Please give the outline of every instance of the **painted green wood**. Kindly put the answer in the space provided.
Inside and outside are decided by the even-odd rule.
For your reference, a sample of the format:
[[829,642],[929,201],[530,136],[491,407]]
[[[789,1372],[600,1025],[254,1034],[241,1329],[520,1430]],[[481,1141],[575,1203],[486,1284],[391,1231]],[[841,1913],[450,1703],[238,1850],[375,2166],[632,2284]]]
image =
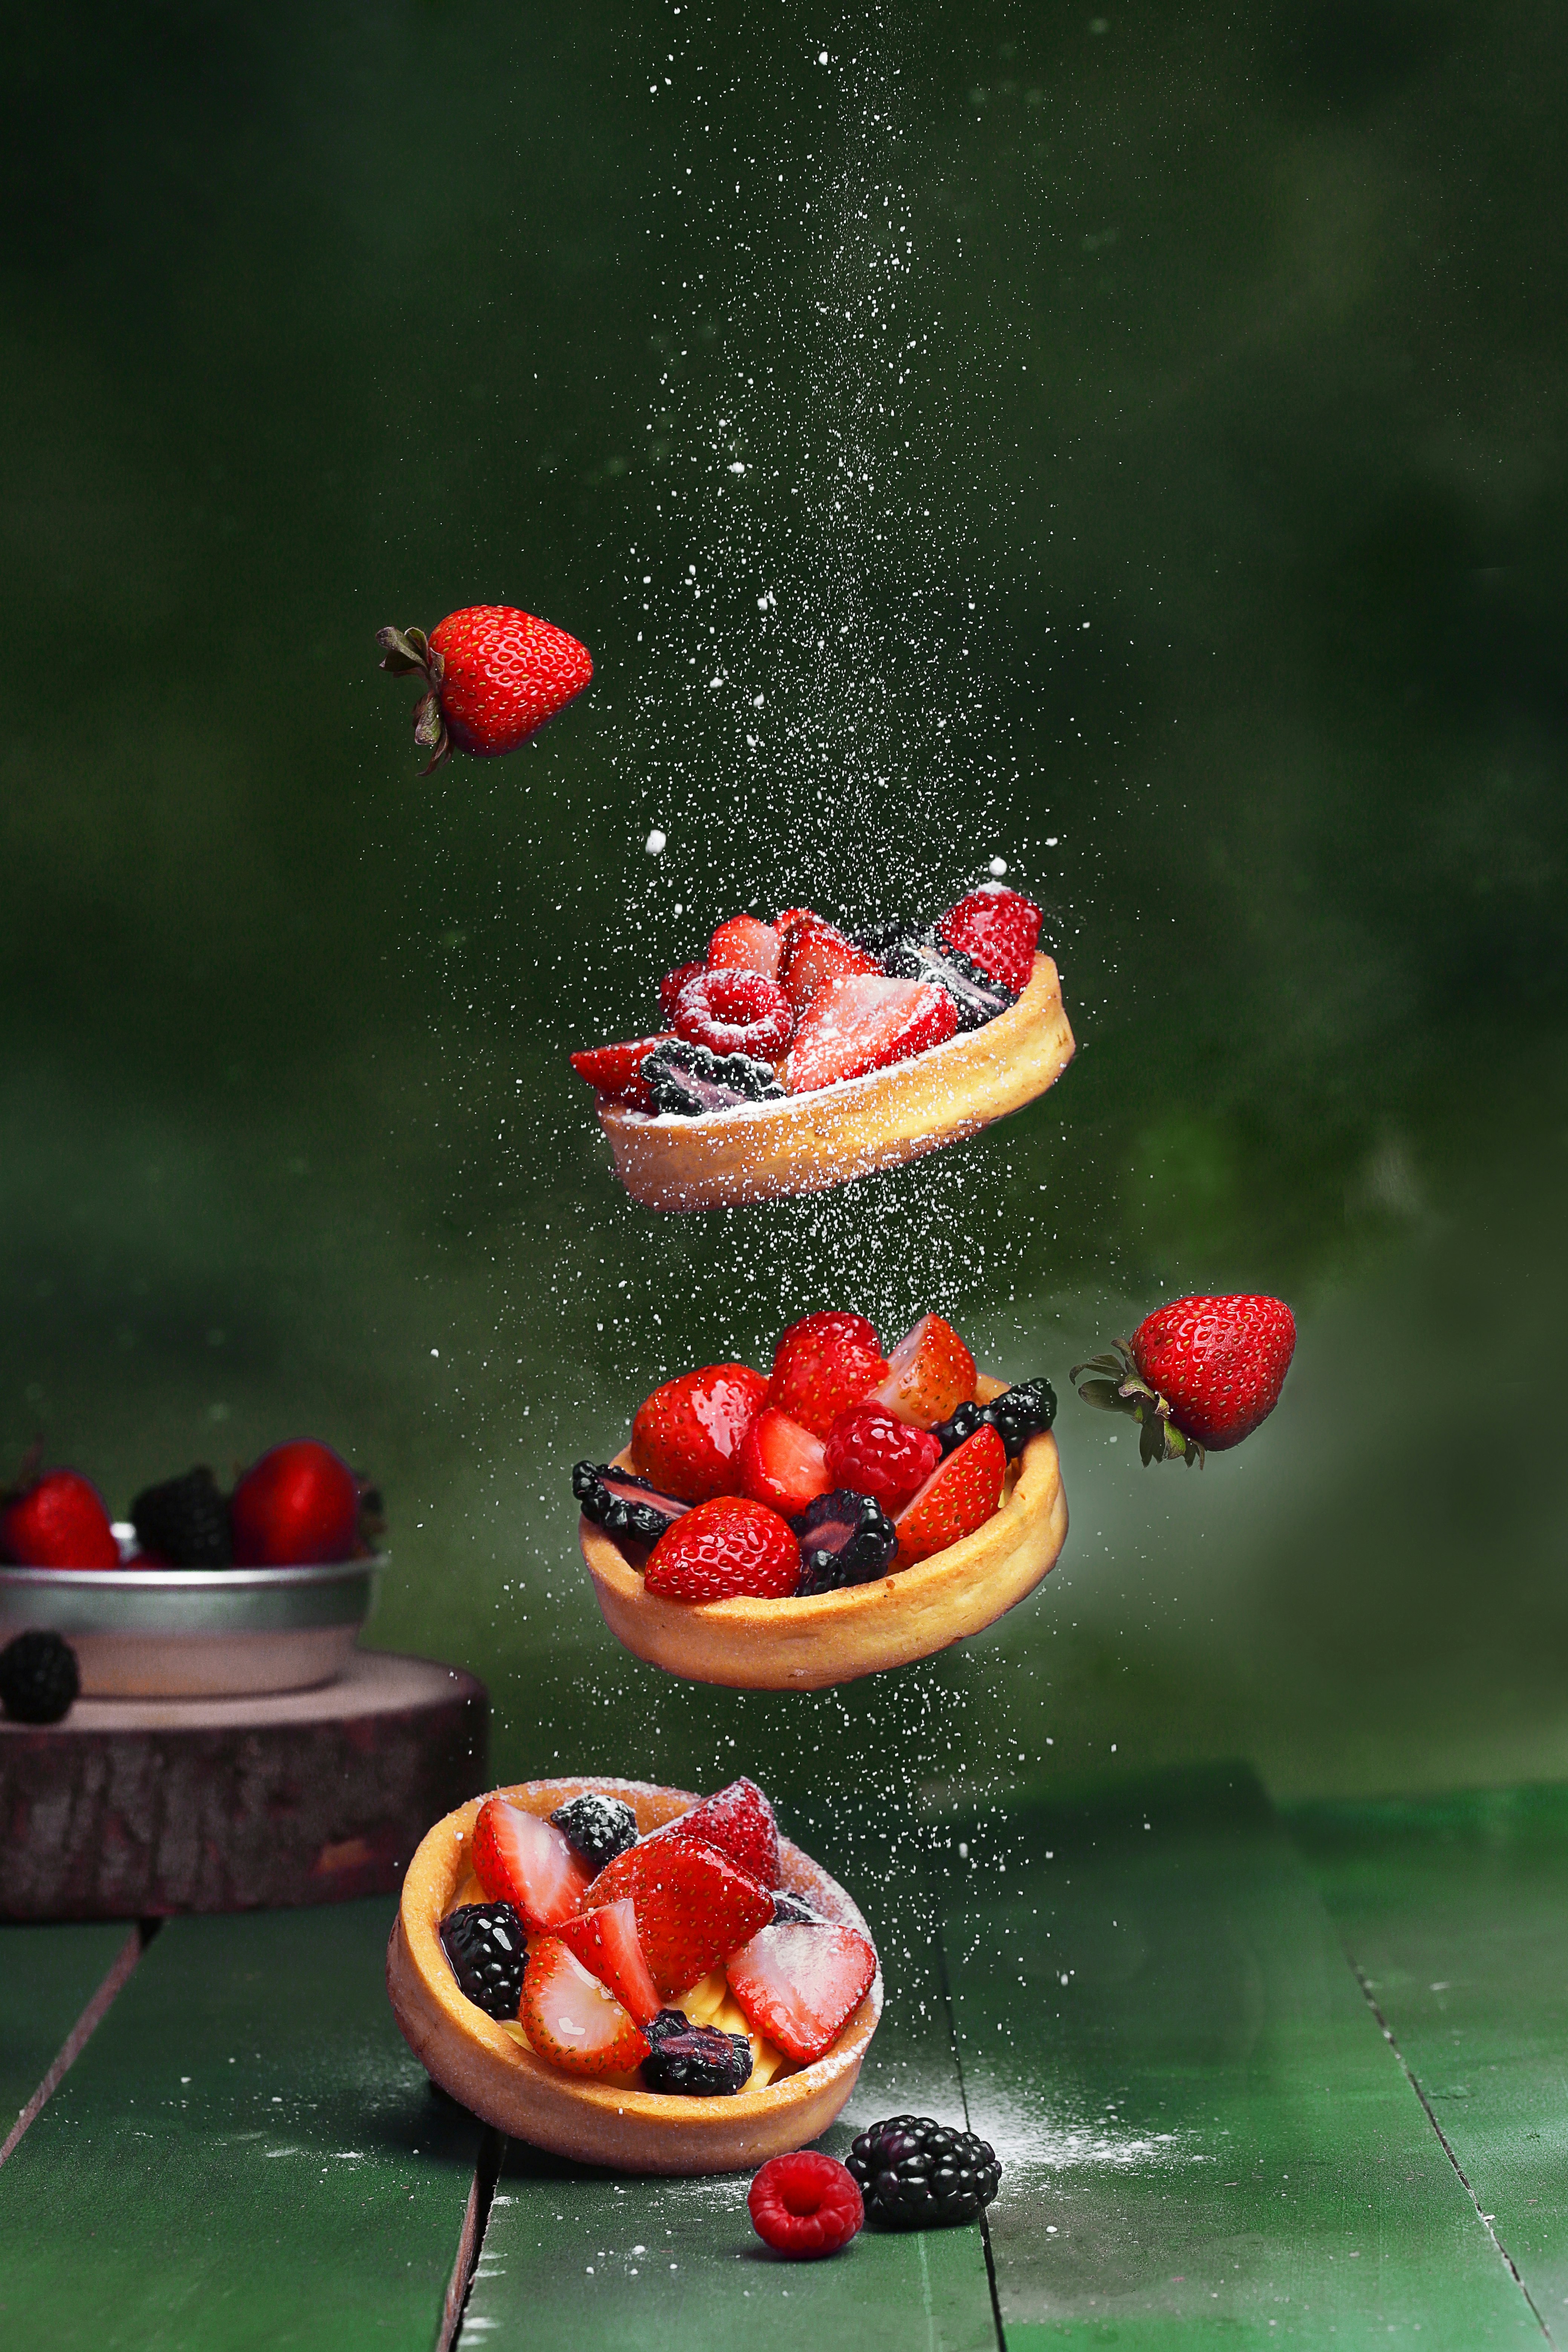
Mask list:
[[[502,2168],[460,2340],[461,2352],[510,2352],[546,2343],[552,2352],[653,2352],[665,2345],[696,2352],[799,2352],[810,2347],[856,2347],[856,2352],[996,2352],[997,2339],[983,2243],[977,2229],[915,2238],[863,2231],[840,2255],[820,2263],[784,2263],[763,2249],[748,2222],[745,2175],[681,2182],[618,2177],[562,2163],[513,2143]],[[878,1938],[893,1989],[847,2116],[818,2145],[842,2155],[855,2130],[889,2114],[914,2110],[962,2124],[963,2109],[936,1950],[921,1940],[917,1955],[900,1955],[893,1937]]]
[[1479,2204],[1551,2331],[1568,2334],[1568,1789],[1531,1788],[1468,1793],[1438,1801],[1346,1804],[1298,1809],[1289,1819],[1352,1958]]
[[1039,1810],[969,1841],[970,1882],[946,1924],[959,2051],[972,2126],[997,2143],[1007,2168],[990,2228],[1008,2352],[1115,2342],[1125,2347],[1300,2343],[1350,2349],[1406,2340],[1450,2347],[1541,2346],[1536,2319],[1489,2236],[1370,2012],[1302,1864],[1244,1767],[1167,1779],[1089,1803]]
[[121,1923],[46,1926],[0,1926],[0,2145],[4,2145],[18,2116],[31,2099],[123,1950],[130,1929]]
[[396,2032],[382,1979],[391,1902],[376,1898],[337,1906],[172,1921],[158,1936],[78,2063],[0,2173],[0,2340],[78,2352],[333,2352],[363,2345],[431,2352],[465,2209],[479,2134],[472,2120],[435,2096]]

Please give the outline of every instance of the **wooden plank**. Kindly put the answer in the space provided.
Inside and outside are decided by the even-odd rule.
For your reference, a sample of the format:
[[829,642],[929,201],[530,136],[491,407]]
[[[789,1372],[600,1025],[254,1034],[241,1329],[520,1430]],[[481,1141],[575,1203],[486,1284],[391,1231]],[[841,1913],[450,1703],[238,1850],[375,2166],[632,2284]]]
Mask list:
[[121,1926],[0,1927],[0,2160],[5,2157],[12,2135],[88,2012],[96,2011],[117,1989],[106,1980],[123,1973],[134,1957],[134,1932]]
[[306,1911],[173,1922],[156,1938],[80,2059],[0,2172],[0,2339],[68,2352],[332,2352],[364,2344],[432,2352],[480,2140],[475,2122],[435,2095],[398,2035],[384,1992],[383,1958],[393,1906],[381,1898]]
[[[976,2228],[910,2237],[865,2231],[839,2256],[815,2263],[785,2263],[761,2247],[745,2212],[746,2175],[687,2181],[641,2179],[574,2167],[512,2144],[501,2171],[460,2341],[461,2352],[501,2352],[548,2344],[552,2352],[652,2352],[665,2345],[700,2352],[804,2352],[804,2347],[853,2346],[856,2352],[996,2352],[997,2337],[981,2233]],[[818,2144],[842,2156],[857,2129],[893,2113],[914,2111],[962,2125],[963,2107],[935,1948],[916,1937],[917,1956],[900,1955],[900,1937],[882,1932],[872,1916],[889,1980],[889,2002],[846,2117]]]
[[1479,2204],[1550,2332],[1568,2334],[1568,2172],[1564,2168],[1564,2055],[1568,2043],[1568,1789],[1528,1786],[1423,1801],[1304,1806],[1289,1818],[1357,1969]]
[[1391,2330],[1437,2346],[1541,2346],[1540,2330],[1372,2018],[1304,1869],[1244,1767],[1169,1779],[1088,1802],[1040,1811],[969,1838],[970,1885],[951,1908],[946,1928],[962,2068],[973,2126],[996,2142],[1008,2168],[990,2224],[1008,2352],[1108,2342],[1139,2347],[1244,2341],[1387,2346]]

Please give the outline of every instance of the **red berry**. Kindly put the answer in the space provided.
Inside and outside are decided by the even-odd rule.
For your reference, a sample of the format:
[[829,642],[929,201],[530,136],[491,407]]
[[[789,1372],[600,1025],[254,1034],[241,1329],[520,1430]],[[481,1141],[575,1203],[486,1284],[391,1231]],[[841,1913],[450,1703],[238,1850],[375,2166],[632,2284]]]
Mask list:
[[738,1597],[778,1599],[793,1596],[799,1586],[800,1546],[783,1517],[762,1504],[726,1495],[700,1504],[668,1527],[649,1555],[644,1573],[647,1591],[674,1600],[699,1602]]
[[803,2063],[812,2063],[829,2050],[871,1986],[877,1969],[876,1952],[863,1934],[847,1926],[823,1923],[767,1925],[755,1932],[743,1949],[728,1955],[725,1968],[731,1988],[751,2027]]
[[645,1060],[659,1045],[668,1042],[674,1032],[667,1032],[627,1042],[573,1052],[569,1057],[574,1070],[602,1099],[621,1104],[652,1114],[656,1107],[641,1072]]
[[987,884],[968,894],[942,918],[937,928],[939,939],[966,955],[987,974],[1017,995],[1029,984],[1042,918],[1040,908],[1020,894],[999,884]]
[[649,2053],[649,2045],[636,2022],[605,1986],[556,1936],[544,1936],[530,1944],[518,2016],[536,2053],[557,2067],[591,2076],[633,2072]]
[[942,1460],[942,1444],[931,1432],[910,1425],[881,1405],[863,1405],[838,1415],[831,1427],[825,1449],[826,1491],[841,1487],[872,1496],[890,1517],[895,1517]]
[[0,1555],[17,1566],[68,1569],[110,1569],[121,1566],[120,1550],[100,1496],[89,1480],[71,1469],[52,1469],[32,1478],[5,1497],[0,1513]]
[[297,1440],[272,1448],[244,1474],[234,1490],[230,1508],[236,1565],[247,1567],[320,1564],[346,1560],[354,1556],[358,1543],[360,1489],[354,1473],[330,1447],[314,1440]]
[[1277,1298],[1258,1295],[1184,1297],[1155,1311],[1139,1327],[1131,1342],[1132,1357],[1144,1380],[1170,1402],[1177,1426],[1205,1450],[1226,1450],[1238,1444],[1262,1423],[1277,1403],[1293,1353],[1297,1330],[1290,1307]]
[[653,1835],[613,1859],[594,1882],[586,1899],[595,1910],[629,1896],[634,1906],[638,1945],[656,1985],[666,1997],[679,1996],[751,1939],[773,1916],[773,1896],[713,1846],[676,1833],[682,1824],[674,1831]]
[[800,1020],[789,1055],[788,1084],[791,1093],[810,1091],[900,1062],[947,1040],[957,1028],[956,1009],[947,991],[933,984],[865,974],[829,979],[816,992]]
[[973,1534],[999,1507],[1006,1468],[1006,1452],[1001,1436],[989,1423],[984,1423],[942,1461],[895,1520],[900,1545],[892,1565],[895,1571],[911,1567]]
[[891,1352],[887,1375],[869,1400],[884,1405],[897,1416],[919,1428],[929,1429],[948,1419],[960,1403],[973,1400],[977,1375],[973,1357],[957,1331],[942,1317],[930,1312],[920,1318]]
[[703,1800],[678,1821],[670,1833],[699,1837],[730,1857],[744,1872],[766,1889],[778,1886],[780,1864],[778,1832],[773,1809],[764,1790],[744,1775]]
[[805,1317],[785,1329],[775,1350],[767,1403],[824,1439],[839,1413],[864,1400],[889,1371],[873,1327],[865,1317],[844,1311],[827,1310]]
[[740,1487],[744,1496],[765,1504],[787,1518],[797,1516],[837,1482],[826,1473],[823,1441],[797,1423],[769,1405],[759,1413],[743,1440],[739,1457]]
[[707,1367],[678,1377],[655,1391],[639,1408],[634,1419],[631,1444],[632,1467],[662,1490],[679,1500],[695,1503],[738,1491],[738,1454],[745,1433],[767,1398],[767,1386],[761,1375],[743,1364],[729,1363]]
[[588,649],[564,631],[514,607],[479,604],[447,615],[432,633],[388,628],[378,632],[384,670],[420,677],[427,688],[415,712],[415,741],[432,754],[425,773],[439,764],[454,748],[479,757],[507,753],[518,748],[587,686],[594,670]]
[[634,1901],[628,1894],[561,1923],[555,1932],[582,1964],[606,1986],[640,2029],[647,2027],[663,2005],[638,1938]]
[[700,976],[706,968],[700,961],[691,961],[680,965],[663,976],[658,982],[658,993],[662,1015],[671,1021],[680,993],[689,982]]
[[689,1043],[704,1045],[721,1056],[737,1052],[761,1061],[776,1062],[788,1045],[794,1019],[788,1000],[774,982],[751,971],[720,969],[700,973],[681,990],[672,1017],[677,1034]]
[[489,1901],[510,1903],[531,1934],[552,1929],[577,1914],[593,1876],[591,1865],[582,1858],[556,1825],[499,1793],[486,1799],[475,1821],[470,1845],[471,1864]]
[[784,942],[778,929],[744,913],[720,926],[712,935],[706,960],[707,970],[731,969],[758,972],[771,980],[777,980]]
[[797,1017],[822,986],[830,979],[879,971],[878,959],[853,943],[833,926],[810,914],[798,915],[789,928],[778,979]]
[[816,2259],[837,2252],[859,2231],[865,2216],[861,2191],[843,2164],[817,2151],[806,2149],[772,2158],[757,2172],[748,2194],[748,2209],[756,2232],[772,2249],[792,2259]]

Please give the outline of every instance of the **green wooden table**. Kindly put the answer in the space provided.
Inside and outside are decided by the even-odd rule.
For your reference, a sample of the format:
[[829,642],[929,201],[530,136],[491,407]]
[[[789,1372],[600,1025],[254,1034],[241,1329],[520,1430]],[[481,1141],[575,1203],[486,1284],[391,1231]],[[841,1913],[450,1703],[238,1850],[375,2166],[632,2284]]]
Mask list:
[[1530,2346],[1568,2336],[1568,2123],[1561,2098],[1568,1995],[1568,1791],[1531,1790],[1417,1804],[1313,1807],[1279,1819],[1243,1766],[1125,1786],[952,1830],[931,1945],[889,1969],[889,2008],[845,2126],[909,2108],[969,2123],[997,2143],[1007,2168],[986,2227],[909,2237],[864,2235],[833,2263],[784,2265],[761,2249],[745,2221],[742,2181],[621,2180],[503,2145],[430,2090],[395,2032],[381,1983],[386,1903],[172,1922],[146,1942],[104,1927],[0,1928],[0,2139],[23,2119],[0,2173],[0,2343],[106,2352],[231,2352],[232,2347],[551,2346],[558,2352],[854,2345],[859,2352],[1043,2352],[1046,2346]]

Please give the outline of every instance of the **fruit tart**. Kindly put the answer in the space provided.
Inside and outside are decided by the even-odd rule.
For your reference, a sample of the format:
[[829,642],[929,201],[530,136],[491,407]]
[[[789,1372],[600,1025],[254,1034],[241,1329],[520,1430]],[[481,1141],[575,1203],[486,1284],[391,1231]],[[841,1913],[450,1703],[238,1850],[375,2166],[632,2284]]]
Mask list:
[[854,1902],[814,1861],[779,1834],[768,1798],[746,1778],[701,1801],[682,1790],[616,1780],[548,1779],[499,1790],[449,1813],[426,1835],[410,1864],[388,1949],[388,1991],[404,2036],[436,2082],[497,2129],[563,2156],[626,2170],[682,2175],[745,2169],[817,2137],[846,2105],[881,2011],[882,1983],[875,1948]]
[[885,1359],[872,1323],[853,1312],[809,1314],[782,1334],[769,1379],[744,1363],[712,1364],[664,1383],[637,1409],[628,1445],[608,1462],[579,1461],[573,1473],[583,1551],[606,1624],[625,1647],[676,1675],[737,1687],[816,1689],[925,1657],[994,1622],[1036,1586],[1058,1559],[1067,1532],[1067,1511],[1052,1426],[1057,1399],[1045,1380],[1008,1385],[979,1372],[965,1341],[940,1315],[923,1314]]
[[644,1037],[573,1053],[572,1066],[592,1088],[623,1184],[636,1201],[659,1210],[719,1208],[826,1189],[959,1140],[1047,1091],[1075,1052],[1054,961],[1037,950],[1041,910],[1019,893],[990,882],[967,894],[929,929],[896,924],[850,936],[809,909],[787,908],[770,923],[742,913],[718,927],[702,960],[679,966],[658,983],[661,1027]]

